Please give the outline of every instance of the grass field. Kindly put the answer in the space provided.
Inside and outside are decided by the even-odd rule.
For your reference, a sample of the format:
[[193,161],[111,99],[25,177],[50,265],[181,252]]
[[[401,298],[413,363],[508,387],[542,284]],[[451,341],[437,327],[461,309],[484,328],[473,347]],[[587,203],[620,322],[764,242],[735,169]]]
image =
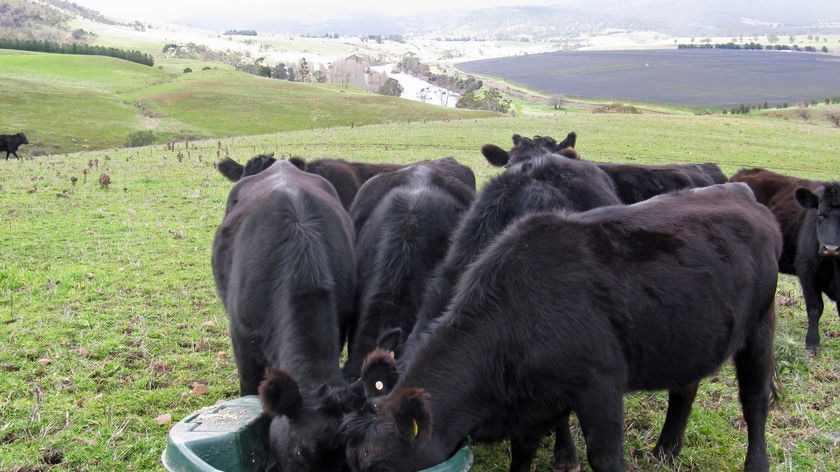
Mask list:
[[121,147],[126,146],[129,136],[139,131],[151,131],[161,144],[173,140],[225,137],[324,127],[467,119],[492,116],[492,113],[448,108],[366,93],[354,88],[333,85],[296,83],[262,78],[235,71],[227,67],[201,68],[189,61],[195,68],[192,73],[173,72],[106,57],[47,54],[0,50],[0,87],[4,111],[0,117],[0,134],[26,133],[31,145],[21,148],[29,156]]
[[[578,133],[578,149],[585,159],[641,163],[718,162],[729,176],[741,167],[760,166],[803,177],[837,180],[838,130],[825,124],[760,116],[612,115],[564,113],[551,115],[335,127],[213,139],[136,148],[118,148],[0,162],[0,362],[0,471],[71,470],[163,470],[159,460],[170,425],[196,409],[238,396],[238,387],[224,312],[215,292],[210,265],[211,238],[222,217],[230,183],[217,173],[213,164],[226,155],[242,161],[260,152],[275,152],[278,156],[333,157],[380,162],[406,162],[452,155],[473,168],[481,184],[499,171],[486,164],[477,150],[488,141],[508,147],[512,134],[563,136],[572,129]],[[773,471],[827,471],[840,469],[840,407],[835,400],[840,394],[840,325],[834,306],[827,308],[822,324],[823,352],[815,359],[804,354],[805,314],[801,295],[794,278],[780,277],[776,350],[784,396],[772,409],[767,435]],[[688,428],[685,447],[673,468],[651,462],[645,454],[653,445],[664,417],[665,402],[662,392],[627,395],[625,449],[628,470],[738,470],[744,458],[746,438],[731,367],[727,366],[703,383]],[[475,472],[504,471],[508,466],[507,445],[476,445]],[[550,445],[547,441],[534,470],[549,471]],[[583,443],[575,426],[581,460],[586,464]],[[111,178],[107,189],[98,182],[103,172]],[[161,95],[173,84],[159,84]]]

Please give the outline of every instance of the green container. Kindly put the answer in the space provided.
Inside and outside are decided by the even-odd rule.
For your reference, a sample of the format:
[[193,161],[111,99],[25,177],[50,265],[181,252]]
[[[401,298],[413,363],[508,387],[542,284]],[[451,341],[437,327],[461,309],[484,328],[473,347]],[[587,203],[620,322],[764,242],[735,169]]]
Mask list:
[[169,432],[167,445],[162,456],[163,465],[169,472],[266,472],[269,467],[269,449],[268,442],[270,418],[262,414],[262,405],[259,397],[255,395],[243,397],[199,410],[180,421]]
[[[257,395],[243,397],[199,410],[180,421],[170,430],[167,445],[162,456],[163,465],[170,472],[270,472],[274,469],[270,461],[268,441],[270,418],[263,415],[261,401]],[[473,462],[473,455],[466,440],[460,448],[449,460],[420,472],[468,472]]]

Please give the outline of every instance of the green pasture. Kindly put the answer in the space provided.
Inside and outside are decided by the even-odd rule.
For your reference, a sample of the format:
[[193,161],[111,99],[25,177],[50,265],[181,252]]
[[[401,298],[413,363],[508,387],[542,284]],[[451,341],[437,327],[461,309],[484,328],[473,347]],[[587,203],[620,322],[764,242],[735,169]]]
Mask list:
[[451,109],[363,92],[355,88],[331,85],[303,84],[257,77],[223,67],[195,70],[189,73],[167,71],[107,57],[49,54],[0,50],[0,95],[3,101],[3,112],[0,116],[0,133],[9,134],[25,132],[31,144],[22,148],[24,155],[39,155],[121,147],[126,145],[130,135],[139,131],[152,131],[160,143],[177,140],[238,136],[337,126],[358,126],[391,122],[406,123],[434,120],[454,120],[493,116],[488,112]]
[[[0,380],[0,471],[57,471],[164,470],[159,462],[170,426],[193,411],[239,395],[225,314],[214,288],[210,264],[212,240],[231,185],[213,167],[218,160],[229,156],[241,162],[261,152],[308,158],[334,157],[375,162],[409,162],[452,155],[473,168],[481,185],[499,171],[485,163],[478,148],[489,141],[507,147],[513,133],[562,137],[571,129],[578,133],[578,148],[584,159],[641,163],[718,162],[728,175],[741,167],[760,166],[802,177],[840,180],[837,164],[840,131],[830,125],[760,116],[600,115],[578,112],[498,118],[477,118],[329,127],[161,144],[139,148],[117,148],[47,155],[0,162]],[[840,325],[834,306],[828,307],[821,326],[824,351],[814,359],[804,352],[806,318],[799,288],[793,277],[781,276],[777,301],[778,319],[776,353],[784,396],[774,405],[768,424],[769,452],[773,471],[827,471],[840,469],[840,381]],[[721,471],[741,468],[747,442],[731,366],[703,382],[686,435],[686,444],[674,467],[655,463],[646,454],[655,442],[664,417],[665,394],[645,392],[627,395],[625,449],[628,470]],[[163,81],[167,74],[151,71],[145,80],[163,82],[152,87],[127,80],[122,93],[160,106],[159,113],[176,115],[160,96],[177,89],[178,83],[205,79],[198,75]],[[509,464],[508,444],[475,445],[475,472],[506,471]],[[547,439],[534,470],[550,471],[551,441]],[[386,116],[392,112],[368,101],[364,108],[369,115]],[[585,450],[579,429],[574,427],[581,459],[585,465]],[[75,80],[98,87],[95,73],[84,81],[80,74]],[[105,173],[111,182],[106,188],[99,181]]]

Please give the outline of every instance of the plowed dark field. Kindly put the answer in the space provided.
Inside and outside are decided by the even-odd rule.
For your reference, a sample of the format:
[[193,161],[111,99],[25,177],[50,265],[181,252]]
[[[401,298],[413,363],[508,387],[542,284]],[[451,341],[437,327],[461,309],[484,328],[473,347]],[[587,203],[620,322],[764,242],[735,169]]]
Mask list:
[[766,102],[771,106],[823,99],[840,95],[840,57],[821,53],[716,49],[674,49],[670,50],[575,51],[517,56],[460,63],[458,67],[465,72],[490,75],[549,93],[569,96],[675,104],[701,108],[742,104],[759,105]]

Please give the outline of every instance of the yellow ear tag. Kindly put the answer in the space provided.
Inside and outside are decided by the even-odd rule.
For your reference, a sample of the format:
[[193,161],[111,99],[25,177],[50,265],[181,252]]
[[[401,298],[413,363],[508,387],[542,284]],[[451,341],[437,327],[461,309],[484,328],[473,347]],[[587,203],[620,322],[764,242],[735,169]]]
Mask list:
[[384,383],[381,381],[377,381],[375,384],[375,386],[376,390],[380,391],[383,390],[384,386]]
[[412,420],[412,424],[414,437],[417,437],[419,434],[419,426],[416,420]]

